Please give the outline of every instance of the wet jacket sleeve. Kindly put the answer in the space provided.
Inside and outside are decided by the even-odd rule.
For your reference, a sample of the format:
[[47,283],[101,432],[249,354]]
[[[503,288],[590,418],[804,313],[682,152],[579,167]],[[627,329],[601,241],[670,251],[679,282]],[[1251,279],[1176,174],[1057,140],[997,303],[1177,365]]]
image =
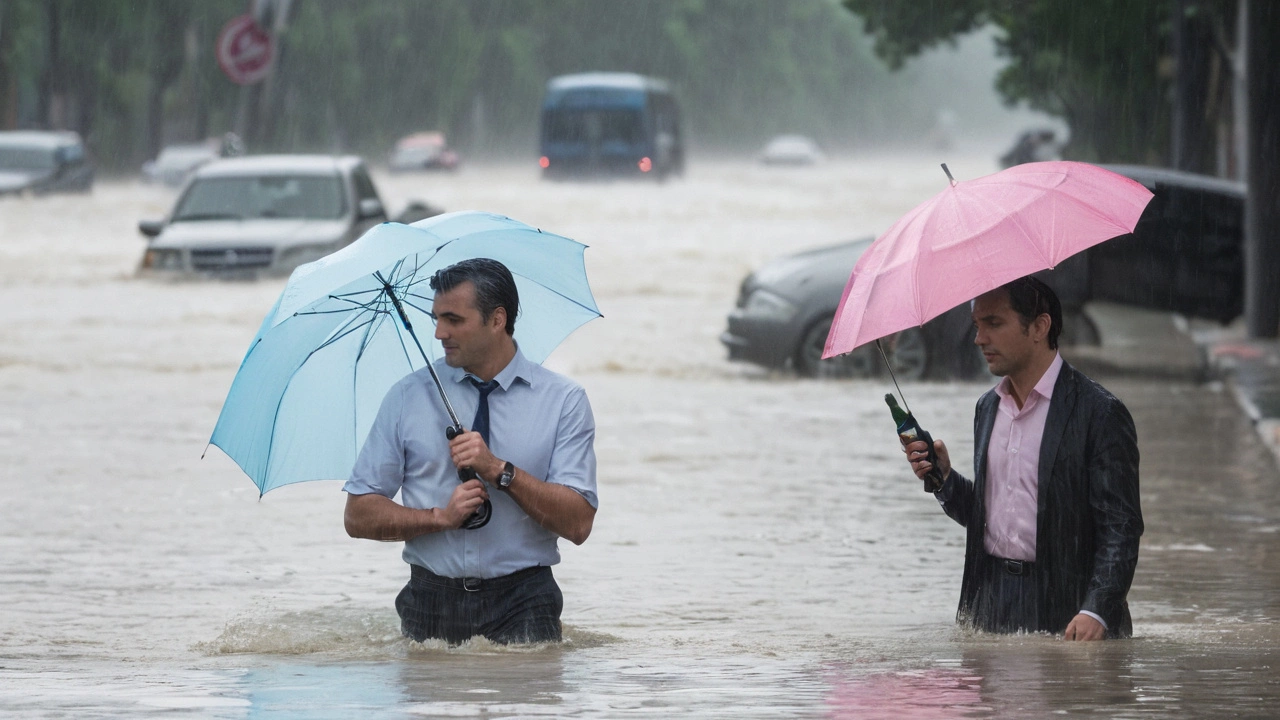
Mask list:
[[973,510],[974,494],[974,488],[973,481],[963,476],[956,470],[952,468],[941,489],[934,494],[946,514],[962,526],[967,526]]
[[1139,500],[1139,455],[1134,423],[1129,412],[1119,400],[1111,396],[1107,402],[1098,403],[1091,414],[1090,444],[1094,451],[1088,461],[1089,483],[1089,504],[1093,517],[1095,554],[1092,574],[1082,608],[1101,616],[1109,627],[1117,627],[1123,614],[1123,605],[1136,568],[1140,538],[1144,529]]

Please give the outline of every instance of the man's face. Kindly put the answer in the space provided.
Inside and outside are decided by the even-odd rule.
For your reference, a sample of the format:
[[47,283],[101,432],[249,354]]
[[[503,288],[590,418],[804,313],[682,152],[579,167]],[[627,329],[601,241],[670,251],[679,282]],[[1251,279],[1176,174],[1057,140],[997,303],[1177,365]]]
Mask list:
[[1008,376],[1030,365],[1037,348],[1036,337],[1043,334],[1040,327],[1047,323],[1038,322],[1024,328],[1020,316],[1012,309],[1007,291],[998,290],[979,296],[974,302],[972,315],[976,330],[975,343],[982,351],[991,373],[997,376]]
[[486,323],[476,305],[474,283],[463,282],[450,290],[436,293],[431,310],[436,323],[435,338],[441,341],[445,352],[445,362],[452,367],[459,367],[469,371],[481,365],[497,347],[501,337],[505,335],[505,314],[501,308],[496,309]]

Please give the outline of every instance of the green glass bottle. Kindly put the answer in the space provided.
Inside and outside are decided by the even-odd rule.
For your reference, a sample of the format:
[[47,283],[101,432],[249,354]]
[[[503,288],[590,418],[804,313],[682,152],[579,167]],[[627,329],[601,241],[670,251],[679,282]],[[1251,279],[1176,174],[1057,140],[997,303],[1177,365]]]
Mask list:
[[893,394],[885,394],[885,400],[889,407],[901,441],[905,444],[920,440],[924,441],[928,447],[926,459],[930,462],[931,468],[926,474],[923,480],[924,490],[931,493],[936,492],[942,488],[943,479],[937,465],[937,458],[932,437],[928,432],[922,429],[912,414],[902,409]]

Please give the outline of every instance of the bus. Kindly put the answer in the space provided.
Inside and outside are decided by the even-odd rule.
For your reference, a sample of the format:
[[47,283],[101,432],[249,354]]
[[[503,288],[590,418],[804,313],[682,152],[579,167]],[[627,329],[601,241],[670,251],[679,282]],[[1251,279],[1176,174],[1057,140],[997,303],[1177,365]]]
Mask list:
[[684,152],[677,105],[666,81],[631,73],[582,73],[555,77],[548,82],[541,113],[539,164],[544,178],[555,179],[588,176],[647,176],[661,179],[684,172]]

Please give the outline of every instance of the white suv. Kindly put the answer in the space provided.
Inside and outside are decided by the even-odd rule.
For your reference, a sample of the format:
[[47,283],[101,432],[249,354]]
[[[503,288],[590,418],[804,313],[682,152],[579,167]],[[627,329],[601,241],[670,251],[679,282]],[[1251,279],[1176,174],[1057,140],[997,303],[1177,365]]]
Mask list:
[[171,214],[162,221],[140,221],[139,230],[150,239],[141,263],[141,272],[161,274],[177,273],[234,276],[289,273],[297,266],[320,258],[353,242],[371,226],[389,219],[362,159],[356,156],[290,155],[265,155],[216,160],[199,168],[178,199]]

